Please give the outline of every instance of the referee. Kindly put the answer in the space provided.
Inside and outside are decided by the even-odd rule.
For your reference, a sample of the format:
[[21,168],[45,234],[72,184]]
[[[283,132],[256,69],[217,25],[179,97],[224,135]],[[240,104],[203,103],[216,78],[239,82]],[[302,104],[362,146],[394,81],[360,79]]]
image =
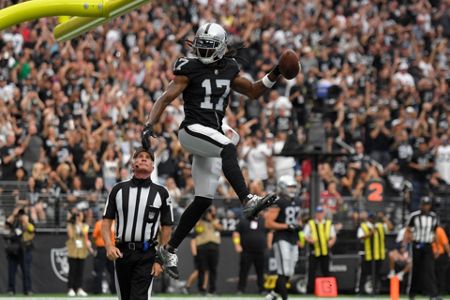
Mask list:
[[411,213],[408,220],[404,242],[405,244],[412,235],[413,249],[413,264],[411,285],[409,293],[409,298],[414,299],[416,294],[423,292],[426,292],[430,297],[430,299],[439,299],[436,283],[434,259],[432,245],[435,238],[435,232],[438,225],[438,219],[436,214],[431,211],[432,202],[430,197],[425,196],[421,198],[420,210]]
[[[157,237],[160,223],[161,225],[161,244],[165,245],[168,241],[172,232],[173,214],[171,201],[167,189],[152,182],[150,176],[153,170],[153,154],[143,148],[138,148],[132,156],[132,170],[134,174],[131,179],[116,184],[112,189],[108,198],[103,217],[102,232],[108,259],[114,261],[117,294],[121,300],[146,300],[151,298],[152,280],[162,272],[162,265],[156,254]],[[116,242],[113,246],[110,234],[113,220],[116,220]]]

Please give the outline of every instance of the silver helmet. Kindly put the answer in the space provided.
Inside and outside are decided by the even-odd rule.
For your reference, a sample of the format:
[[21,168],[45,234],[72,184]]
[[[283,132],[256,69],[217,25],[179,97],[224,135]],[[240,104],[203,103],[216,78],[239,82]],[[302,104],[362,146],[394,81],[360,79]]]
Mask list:
[[283,196],[287,197],[291,199],[296,197],[298,193],[298,188],[299,186],[297,182],[293,176],[289,175],[282,175],[278,180],[277,186],[278,192],[281,196]]
[[215,62],[219,60],[224,56],[227,46],[227,34],[223,27],[218,24],[214,23],[206,23],[199,28],[196,33],[192,46],[195,55],[202,63],[206,64],[210,64]]

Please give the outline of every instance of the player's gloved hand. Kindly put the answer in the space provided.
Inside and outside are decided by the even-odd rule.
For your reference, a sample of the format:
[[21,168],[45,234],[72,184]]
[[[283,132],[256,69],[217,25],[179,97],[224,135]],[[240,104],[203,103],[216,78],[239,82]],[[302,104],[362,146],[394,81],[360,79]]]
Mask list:
[[150,149],[151,147],[151,143],[150,139],[151,137],[155,137],[155,135],[153,131],[152,125],[147,123],[144,127],[142,131],[141,136],[142,147],[146,149]]
[[288,231],[297,233],[298,232],[302,229],[301,228],[298,224],[288,224],[288,228],[287,229]]

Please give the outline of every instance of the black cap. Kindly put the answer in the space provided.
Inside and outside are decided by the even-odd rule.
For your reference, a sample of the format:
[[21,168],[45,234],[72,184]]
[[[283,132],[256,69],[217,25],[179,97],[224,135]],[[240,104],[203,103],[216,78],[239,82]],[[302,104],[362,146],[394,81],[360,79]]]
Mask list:
[[145,152],[149,154],[153,162],[154,160],[154,155],[152,151],[152,150],[144,148],[145,147],[139,147],[137,148],[136,148],[134,153],[133,154],[132,158],[135,159],[141,152]]
[[421,196],[421,204],[432,204],[432,201],[431,197],[427,196],[423,196],[422,198]]

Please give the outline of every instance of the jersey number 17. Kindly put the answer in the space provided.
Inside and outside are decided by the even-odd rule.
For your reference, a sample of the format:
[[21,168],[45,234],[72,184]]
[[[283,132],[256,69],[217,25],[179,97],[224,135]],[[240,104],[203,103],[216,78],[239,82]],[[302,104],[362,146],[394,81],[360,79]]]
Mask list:
[[[219,111],[223,111],[224,109],[224,105],[223,107],[224,102],[230,91],[230,80],[226,79],[214,79],[216,80],[205,79],[202,83],[202,87],[204,88],[205,92],[204,100],[200,103],[200,107],[204,109],[214,109]],[[212,94],[213,96],[212,89],[212,81],[214,84],[215,88],[219,89],[225,87],[225,90],[215,105],[211,102]]]

